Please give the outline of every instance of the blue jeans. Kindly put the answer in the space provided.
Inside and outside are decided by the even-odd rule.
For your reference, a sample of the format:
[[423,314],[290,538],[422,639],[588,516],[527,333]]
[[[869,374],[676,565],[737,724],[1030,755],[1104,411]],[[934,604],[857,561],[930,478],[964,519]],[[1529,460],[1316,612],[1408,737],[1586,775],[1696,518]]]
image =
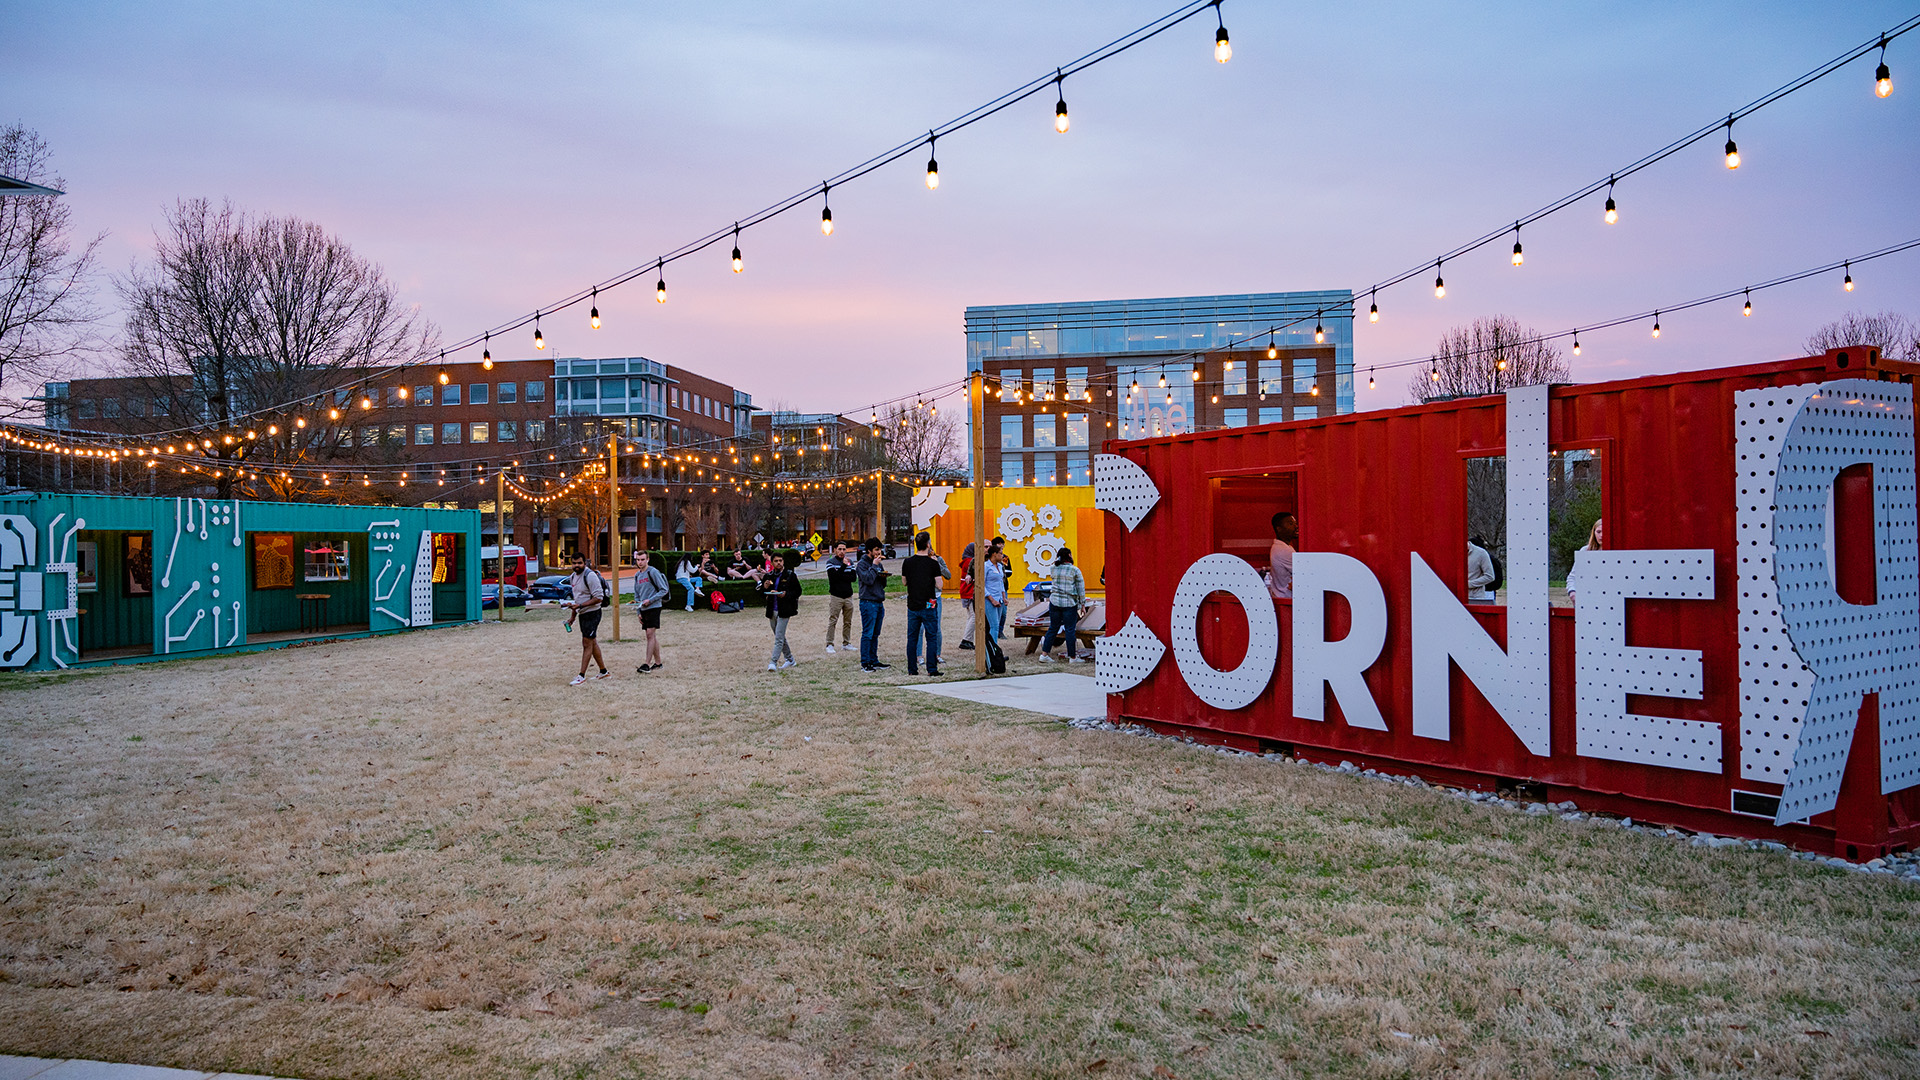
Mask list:
[[997,642],[1002,638],[1007,606],[1003,603],[997,605],[989,603],[986,609],[987,632],[989,639]]
[[682,583],[686,590],[687,600],[686,610],[692,612],[703,581],[697,576],[681,576],[676,579]]
[[861,633],[860,654],[862,666],[872,667],[878,664],[878,642],[885,611],[883,601],[861,599],[859,603],[861,616]]
[[1049,628],[1041,643],[1041,651],[1050,653],[1057,643],[1064,639],[1069,657],[1077,656],[1077,625],[1079,614],[1077,607],[1071,606],[1052,606],[1049,611],[1050,621]]
[[921,654],[921,640],[924,633],[925,641],[925,663],[929,674],[937,671],[941,643],[940,612],[938,603],[929,605],[925,610],[908,610],[907,652],[909,672],[914,674]]

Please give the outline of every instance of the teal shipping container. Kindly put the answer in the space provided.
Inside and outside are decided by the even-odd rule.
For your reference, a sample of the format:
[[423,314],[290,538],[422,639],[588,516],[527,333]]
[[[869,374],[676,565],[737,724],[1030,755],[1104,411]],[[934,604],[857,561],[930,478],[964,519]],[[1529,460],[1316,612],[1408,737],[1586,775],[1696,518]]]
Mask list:
[[373,635],[477,620],[480,615],[479,516],[477,511],[182,498],[38,494],[0,496],[0,668],[38,670],[261,649],[295,641]]

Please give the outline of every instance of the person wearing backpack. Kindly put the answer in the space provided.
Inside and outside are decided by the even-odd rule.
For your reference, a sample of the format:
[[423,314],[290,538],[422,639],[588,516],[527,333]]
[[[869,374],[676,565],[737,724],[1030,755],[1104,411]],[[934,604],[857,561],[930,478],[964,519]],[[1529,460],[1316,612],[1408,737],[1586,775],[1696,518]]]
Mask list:
[[770,568],[759,588],[766,597],[767,615],[773,632],[773,643],[768,670],[773,671],[793,666],[797,663],[787,639],[787,631],[790,620],[796,615],[802,587],[796,574],[786,568],[784,554],[773,554],[770,559]]
[[650,566],[650,554],[644,550],[636,552],[637,573],[635,579],[634,604],[639,613],[645,637],[645,661],[636,668],[637,673],[646,673],[659,669],[663,664],[658,638],[662,607],[669,594],[669,584],[664,574],[657,568]]
[[1478,534],[1468,537],[1466,562],[1467,603],[1493,603],[1496,599],[1496,590],[1500,583],[1497,567],[1482,538]]
[[606,581],[597,571],[587,566],[584,554],[576,553],[573,559],[573,570],[569,580],[572,600],[566,605],[570,612],[570,622],[577,622],[581,636],[582,650],[579,674],[571,682],[575,687],[587,681],[589,661],[598,666],[598,680],[610,677],[597,638],[597,629],[609,595]]

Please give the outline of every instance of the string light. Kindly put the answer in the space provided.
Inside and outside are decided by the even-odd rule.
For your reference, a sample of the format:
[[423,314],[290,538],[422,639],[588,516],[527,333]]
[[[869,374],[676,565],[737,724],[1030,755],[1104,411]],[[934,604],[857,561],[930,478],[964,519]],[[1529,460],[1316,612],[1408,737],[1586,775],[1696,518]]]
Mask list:
[[731,254],[731,267],[733,272],[737,274],[743,272],[743,261],[739,244],[740,227],[737,221],[733,229],[734,243]]
[[[490,333],[483,335],[483,348],[482,365],[485,370],[492,370],[493,362],[490,353]],[[536,328],[536,348],[541,348],[539,334]]]
[[1661,329],[1659,321],[1659,311],[1654,312],[1654,320],[1651,334],[1653,338],[1659,338],[1661,333]]
[[536,322],[534,334],[534,347],[538,350],[544,350],[545,344],[542,332],[539,323],[540,315],[536,312]]
[[1437,260],[1436,265],[1436,277],[1434,289],[1435,298],[1444,298],[1446,294],[1444,279],[1442,275],[1444,260]]
[[1191,372],[1191,377],[1192,381],[1196,382],[1200,381],[1202,373],[1200,367],[1195,367]]
[[1608,183],[1608,195],[1604,208],[1604,221],[1610,225],[1617,223],[1618,217],[1617,205],[1613,196],[1614,178],[1610,176]]
[[1850,261],[1843,264],[1845,275],[1843,283],[1843,287],[1844,291],[1850,292],[1854,290],[1854,282],[1850,273]]
[[937,160],[935,153],[937,136],[930,129],[928,138],[929,152],[929,158],[926,169],[925,179],[926,187],[930,190],[936,190],[939,186],[939,176]]
[[1321,322],[1321,312],[1316,312],[1315,340],[1318,345],[1325,342],[1325,332]]
[[1269,344],[1266,353],[1268,360],[1277,359],[1278,353],[1277,346],[1274,341],[1273,332],[1270,330]]
[[1377,304],[1377,289],[1370,290],[1370,296],[1371,300],[1369,314],[1369,323],[1377,323],[1379,320],[1379,310]]
[[1068,109],[1064,99],[1063,74],[1056,68],[1056,85],[1059,98],[1057,102],[1054,123],[1055,131],[1063,134],[1068,132],[1069,128]]
[[823,236],[831,236],[834,230],[832,213],[827,201],[830,189],[830,185],[823,181],[822,187],[823,205],[820,227]]
[[1724,148],[1726,168],[1730,170],[1737,170],[1740,165],[1740,155],[1732,135],[1732,130],[1734,119],[1731,115],[1725,125],[1728,137]]
[[1573,332],[1573,338],[1572,351],[1575,356],[1581,355],[1581,346],[1578,337],[1577,327]]
[[1523,248],[1520,239],[1520,223],[1516,222],[1514,231],[1515,239],[1511,257],[1511,264],[1516,267],[1522,266],[1524,262]]
[[667,301],[667,287],[664,281],[664,259],[657,259],[657,266],[658,280],[656,286],[656,302],[663,304]]
[[1370,391],[1376,389],[1376,383],[1374,375],[1373,368],[1370,367],[1369,372],[1369,377],[1368,388]]
[[1890,69],[1885,61],[1885,52],[1887,44],[1887,39],[1883,33],[1880,40],[1880,62],[1875,73],[1874,93],[1878,97],[1884,99],[1890,96],[1892,88]]
[[590,328],[597,330],[601,328],[602,322],[597,306],[597,285],[592,290],[590,302],[590,313],[589,318]]
[[1224,64],[1230,61],[1232,53],[1228,32],[1224,25],[1220,9],[1221,0],[1214,0],[1213,5],[1219,24],[1215,37],[1214,58],[1219,63]]
[[1742,312],[1743,317],[1751,317],[1753,308],[1751,302],[1750,289],[1746,291],[1746,297]]
[[444,350],[442,350],[439,355],[440,362],[437,369],[437,382],[443,387],[449,383],[449,376],[445,368],[444,361]]

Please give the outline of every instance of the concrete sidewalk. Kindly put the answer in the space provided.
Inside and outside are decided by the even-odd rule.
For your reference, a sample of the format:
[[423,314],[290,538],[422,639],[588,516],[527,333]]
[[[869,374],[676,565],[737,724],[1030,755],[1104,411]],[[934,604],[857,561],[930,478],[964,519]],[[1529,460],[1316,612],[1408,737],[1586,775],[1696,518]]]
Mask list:
[[1005,676],[921,685],[908,684],[904,688],[920,692],[1069,719],[1106,716],[1106,696],[1091,677],[1061,672],[1020,676]]
[[275,1080],[262,1076],[80,1060],[46,1059],[0,1055],[0,1080],[124,1080]]

